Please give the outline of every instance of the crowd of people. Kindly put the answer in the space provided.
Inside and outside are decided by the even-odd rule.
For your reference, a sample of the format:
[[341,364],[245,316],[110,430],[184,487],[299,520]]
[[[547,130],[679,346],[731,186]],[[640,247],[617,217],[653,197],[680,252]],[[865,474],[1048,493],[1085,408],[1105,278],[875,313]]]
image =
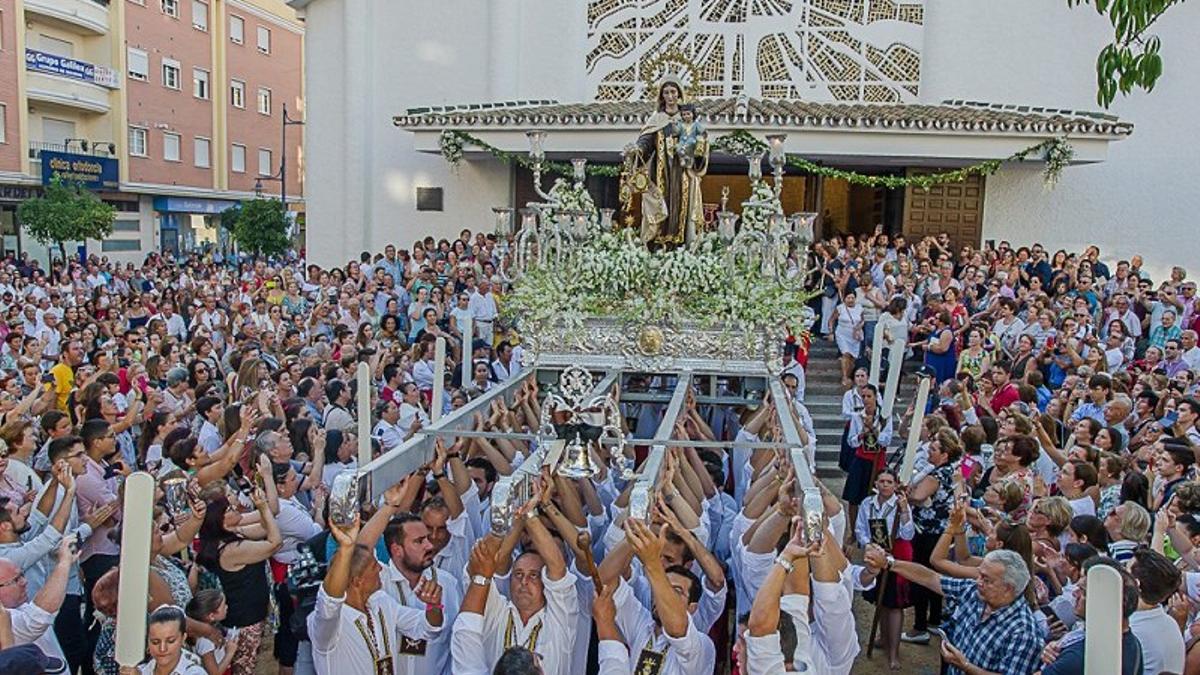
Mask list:
[[[1094,247],[1079,255],[1028,248],[950,249],[947,236],[911,243],[882,234],[831,239],[812,246],[819,336],[837,341],[845,384],[841,495],[821,484],[822,513],[805,513],[791,456],[782,450],[781,416],[792,416],[811,458],[817,439],[805,401],[803,358],[792,341],[782,379],[787,398],[725,408],[686,395],[646,519],[631,517],[631,477],[597,456],[594,477],[538,476],[505,535],[492,533],[491,489],[531,453],[526,433],[540,428],[543,396],[534,377],[472,418],[475,435],[438,435],[433,460],[343,521],[330,517],[330,493],[339,475],[359,469],[358,398],[369,395],[371,455],[380,456],[422,433],[436,408],[449,413],[523,371],[519,319],[504,318],[494,238],[465,231],[454,241],[427,239],[326,270],[301,260],[218,260],[199,254],[121,266],[97,257],[42,267],[26,258],[4,261],[0,280],[0,662],[89,674],[436,673],[510,675],[849,672],[866,658],[855,594],[877,607],[880,656],[893,671],[931,643],[950,673],[1082,673],[1087,569],[1107,564],[1124,579],[1124,673],[1182,673],[1200,667],[1200,651],[1192,649],[1200,590],[1200,481],[1196,483],[1200,305],[1184,269],[1151,281],[1138,258],[1105,264]],[[897,471],[913,410],[887,418],[866,367],[876,324],[886,333],[886,360],[923,359],[936,382],[911,479]],[[120,565],[144,566],[148,577],[146,656],[138,668],[119,667],[114,656]],[[134,471],[150,472],[159,485],[148,561],[121,559],[123,480]],[[621,403],[632,436],[646,439],[665,405]],[[433,401],[437,339],[447,343],[444,395]],[[360,392],[353,372],[361,362],[370,368],[371,391]]]

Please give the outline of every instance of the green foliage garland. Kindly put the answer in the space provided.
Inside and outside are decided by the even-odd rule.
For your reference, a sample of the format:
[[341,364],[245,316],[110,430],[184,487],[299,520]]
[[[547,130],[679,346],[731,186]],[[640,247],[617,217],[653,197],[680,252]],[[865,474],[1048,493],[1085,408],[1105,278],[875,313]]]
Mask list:
[[[807,173],[846,181],[852,184],[901,190],[909,185],[926,190],[938,184],[962,182],[974,175],[992,175],[1006,162],[1024,161],[1028,159],[1046,159],[1044,178],[1047,187],[1053,187],[1073,154],[1068,140],[1062,135],[1041,142],[1013,154],[1005,160],[989,160],[955,170],[936,173],[910,176],[869,175],[820,165],[795,155],[787,155],[787,166]],[[440,141],[442,156],[453,165],[463,159],[463,148],[468,145],[482,149],[501,161],[531,169],[534,164],[525,154],[503,151],[464,131],[444,129]],[[746,156],[765,151],[766,144],[745,130],[739,129],[714,139],[711,144],[713,150],[735,156]],[[589,175],[618,177],[622,166],[590,163],[586,169]],[[542,170],[571,177],[573,170],[569,163],[545,161]]]

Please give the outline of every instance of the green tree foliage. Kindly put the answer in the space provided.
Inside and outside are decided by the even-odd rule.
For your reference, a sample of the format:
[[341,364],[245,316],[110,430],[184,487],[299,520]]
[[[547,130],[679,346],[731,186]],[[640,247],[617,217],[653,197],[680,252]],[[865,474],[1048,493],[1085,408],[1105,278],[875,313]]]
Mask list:
[[1110,21],[1114,30],[1113,41],[1102,49],[1097,59],[1097,102],[1106,109],[1112,104],[1118,92],[1126,96],[1136,87],[1150,92],[1163,72],[1163,62],[1160,53],[1161,42],[1157,36],[1147,36],[1147,31],[1166,11],[1185,0],[1066,0],[1071,7],[1089,3]]
[[288,234],[288,225],[281,201],[269,199],[252,199],[227,212],[222,218],[222,223],[230,232],[239,249],[243,252],[269,256],[279,255],[287,251],[292,244]]
[[65,241],[103,240],[112,233],[116,212],[113,206],[104,203],[92,193],[76,184],[65,184],[56,178],[44,190],[42,195],[24,201],[18,208],[18,216],[24,230],[44,245],[56,244],[62,257],[66,259]]

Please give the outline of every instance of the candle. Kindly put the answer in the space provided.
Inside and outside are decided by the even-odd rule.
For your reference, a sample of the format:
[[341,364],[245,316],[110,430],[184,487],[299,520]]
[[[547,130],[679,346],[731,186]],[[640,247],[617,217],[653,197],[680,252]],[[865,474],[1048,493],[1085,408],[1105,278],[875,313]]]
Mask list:
[[120,666],[134,667],[142,660],[146,650],[146,614],[149,580],[146,566],[151,554],[151,534],[153,519],[155,484],[153,477],[146,472],[135,472],[124,482],[123,519],[121,530],[121,562],[119,576],[118,607],[115,642],[115,659]]
[[889,345],[889,368],[887,376],[884,401],[882,409],[885,418],[890,419],[898,392],[899,380],[902,369],[907,343],[907,336],[903,333],[896,333]]
[[919,375],[918,391],[916,398],[914,412],[909,430],[905,452],[901,468],[900,479],[902,485],[908,484],[912,477],[916,453],[920,438],[921,429],[933,378],[927,376]]
[[1119,571],[1104,565],[1095,565],[1087,572],[1087,600],[1086,607],[1084,671],[1090,675],[1120,675],[1122,662],[1122,579]]
[[445,337],[436,337],[433,379],[433,385],[430,414],[431,422],[437,422],[442,414],[443,402],[446,344]]
[[869,373],[869,383],[878,387],[880,383],[881,362],[884,340],[884,326],[882,321],[877,321],[872,341],[872,352]]
[[370,390],[371,386],[370,367],[366,362],[359,362],[357,369],[357,400],[358,422],[357,426],[358,432],[358,467],[364,467],[372,461],[371,435],[371,416],[370,403],[371,399]]
[[462,349],[462,385],[465,389],[469,385],[472,379],[474,330],[472,316],[469,312],[463,316],[460,327],[463,342]]

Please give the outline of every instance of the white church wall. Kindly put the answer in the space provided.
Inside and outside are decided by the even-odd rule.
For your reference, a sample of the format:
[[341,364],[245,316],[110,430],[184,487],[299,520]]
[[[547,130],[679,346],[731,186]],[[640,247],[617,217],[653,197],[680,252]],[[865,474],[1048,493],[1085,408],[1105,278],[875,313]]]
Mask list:
[[[1200,190],[1195,179],[1200,173],[1200,116],[1195,114],[1200,88],[1200,42],[1194,39],[1200,28],[1200,6],[1186,4],[1172,8],[1152,30],[1163,39],[1164,74],[1154,92],[1118,97],[1110,112],[1135,125],[1133,135],[1110,145],[1107,162],[1066,169],[1055,191],[1043,191],[1040,167],[1032,165],[1004,168],[986,182],[983,239],[1007,239],[1015,244],[1039,241],[1051,249],[1081,250],[1089,242],[1101,246],[1103,259],[1114,261],[1140,252],[1156,280],[1164,277],[1173,263],[1200,269],[1200,238],[1196,237],[1195,217],[1200,211]],[[1094,59],[1111,34],[1111,26],[1089,6],[1070,9],[1065,4],[1038,0],[928,0],[921,97],[928,102],[957,99],[1096,110]]]

